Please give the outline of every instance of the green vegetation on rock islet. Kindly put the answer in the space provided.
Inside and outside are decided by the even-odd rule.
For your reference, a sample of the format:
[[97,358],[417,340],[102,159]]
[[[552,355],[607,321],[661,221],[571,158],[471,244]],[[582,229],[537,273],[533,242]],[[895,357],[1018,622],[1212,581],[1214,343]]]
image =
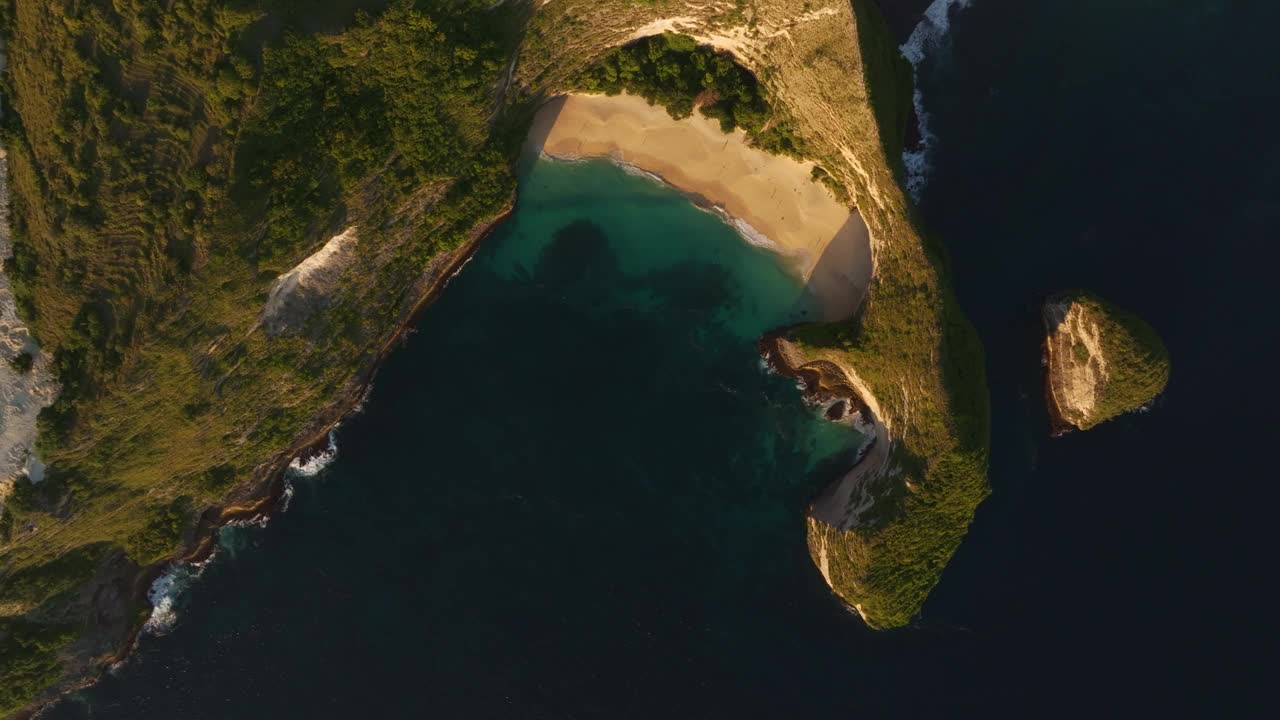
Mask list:
[[1042,313],[1047,335],[1047,397],[1051,418],[1058,432],[1074,427],[1084,431],[1105,421],[1147,405],[1166,388],[1170,375],[1170,362],[1167,349],[1155,330],[1137,315],[1119,308],[1093,294],[1082,292],[1070,292],[1051,297],[1046,301]]

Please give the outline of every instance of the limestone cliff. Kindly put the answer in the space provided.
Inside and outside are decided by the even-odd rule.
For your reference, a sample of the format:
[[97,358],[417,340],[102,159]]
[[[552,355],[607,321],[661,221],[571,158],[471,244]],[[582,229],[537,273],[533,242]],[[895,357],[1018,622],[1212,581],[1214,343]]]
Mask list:
[[1145,406],[1164,390],[1168,382],[1170,368],[1167,351],[1154,330],[1137,316],[1119,309],[1094,296],[1077,292],[1050,297],[1041,312],[1045,328],[1046,396],[1053,434],[1060,434],[1074,429],[1085,430],[1123,413]]

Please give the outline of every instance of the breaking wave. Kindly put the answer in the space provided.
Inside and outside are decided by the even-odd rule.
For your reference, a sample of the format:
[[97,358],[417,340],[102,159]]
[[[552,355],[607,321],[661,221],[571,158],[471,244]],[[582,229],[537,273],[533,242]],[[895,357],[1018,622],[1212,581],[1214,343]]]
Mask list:
[[283,479],[283,487],[278,505],[278,512],[287,512],[295,493],[295,489],[293,484],[287,474]]
[[904,151],[903,158],[907,173],[907,190],[918,203],[926,185],[930,166],[930,153],[937,137],[929,129],[929,117],[924,108],[923,95],[919,86],[919,72],[921,64],[929,54],[941,46],[950,29],[952,10],[970,6],[973,0],[934,0],[926,10],[922,19],[906,42],[900,48],[902,55],[911,63],[916,80],[913,101],[918,124],[919,145]]
[[636,177],[647,179],[655,183],[665,187],[670,185],[660,175],[643,169],[637,166],[615,158],[608,158],[626,174]]
[[[270,519],[269,513],[264,512],[251,517],[232,520],[218,530],[219,542],[210,556],[201,562],[175,564],[166,569],[152,584],[147,593],[147,599],[153,610],[143,627],[143,632],[154,635],[163,635],[173,628],[177,621],[183,595],[200,577],[207,566],[218,554],[220,547],[234,554],[244,542],[236,534],[244,528],[265,528]],[[295,493],[291,477],[311,477],[317,475],[337,457],[336,427],[328,433],[328,447],[306,459],[296,458],[291,462],[283,480],[284,486],[276,512],[286,512]]]
[[[335,460],[339,451],[336,442],[336,425],[328,434],[328,441],[325,449],[314,454],[301,456],[293,459],[288,467],[289,474],[299,477],[311,477],[317,475]],[[291,491],[291,486],[286,485],[286,493]]]
[[744,220],[729,215],[722,211],[722,215],[726,218],[731,226],[751,245],[776,252],[782,251],[771,239]]
[[153,609],[150,616],[142,628],[144,632],[154,635],[163,635],[173,628],[179,617],[179,602],[185,592],[193,585],[216,555],[216,550],[207,559],[196,563],[180,563],[171,566],[154,581],[147,593],[147,598]]

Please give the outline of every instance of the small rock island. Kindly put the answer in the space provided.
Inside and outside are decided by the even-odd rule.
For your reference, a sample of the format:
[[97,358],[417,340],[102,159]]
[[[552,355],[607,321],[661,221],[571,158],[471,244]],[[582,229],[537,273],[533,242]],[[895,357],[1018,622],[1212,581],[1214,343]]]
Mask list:
[[1046,332],[1046,397],[1053,435],[1057,436],[1073,430],[1087,430],[1102,422],[1147,405],[1165,389],[1169,379],[1170,365],[1167,348],[1152,327],[1136,315],[1118,308],[1095,295],[1078,291],[1053,295],[1046,300],[1041,313]]

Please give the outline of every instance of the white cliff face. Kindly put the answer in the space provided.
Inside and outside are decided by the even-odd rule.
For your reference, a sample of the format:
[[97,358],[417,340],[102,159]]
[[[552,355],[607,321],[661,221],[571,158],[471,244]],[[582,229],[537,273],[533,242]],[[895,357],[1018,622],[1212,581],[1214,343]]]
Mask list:
[[1049,332],[1047,347],[1049,374],[1049,387],[1053,402],[1061,419],[1078,427],[1084,427],[1096,421],[1098,397],[1110,376],[1107,360],[1102,350],[1101,329],[1099,323],[1079,302],[1046,303],[1043,313]]
[[288,272],[278,278],[271,288],[260,321],[269,334],[276,335],[297,331],[311,314],[328,303],[339,278],[355,259],[355,249],[358,242],[357,227],[351,226],[342,233],[333,237],[321,248]]
[[[50,370],[50,360],[40,349],[25,324],[18,316],[15,299],[9,278],[0,271],[0,507],[11,491],[14,480],[25,473],[37,482],[43,478],[44,466],[35,455],[36,420],[40,410],[53,402],[60,390]],[[0,259],[12,256],[10,227],[7,159],[4,149],[0,147]],[[18,370],[9,362],[24,351],[34,359],[33,367],[25,373]],[[0,44],[0,71],[5,66],[4,48]]]

